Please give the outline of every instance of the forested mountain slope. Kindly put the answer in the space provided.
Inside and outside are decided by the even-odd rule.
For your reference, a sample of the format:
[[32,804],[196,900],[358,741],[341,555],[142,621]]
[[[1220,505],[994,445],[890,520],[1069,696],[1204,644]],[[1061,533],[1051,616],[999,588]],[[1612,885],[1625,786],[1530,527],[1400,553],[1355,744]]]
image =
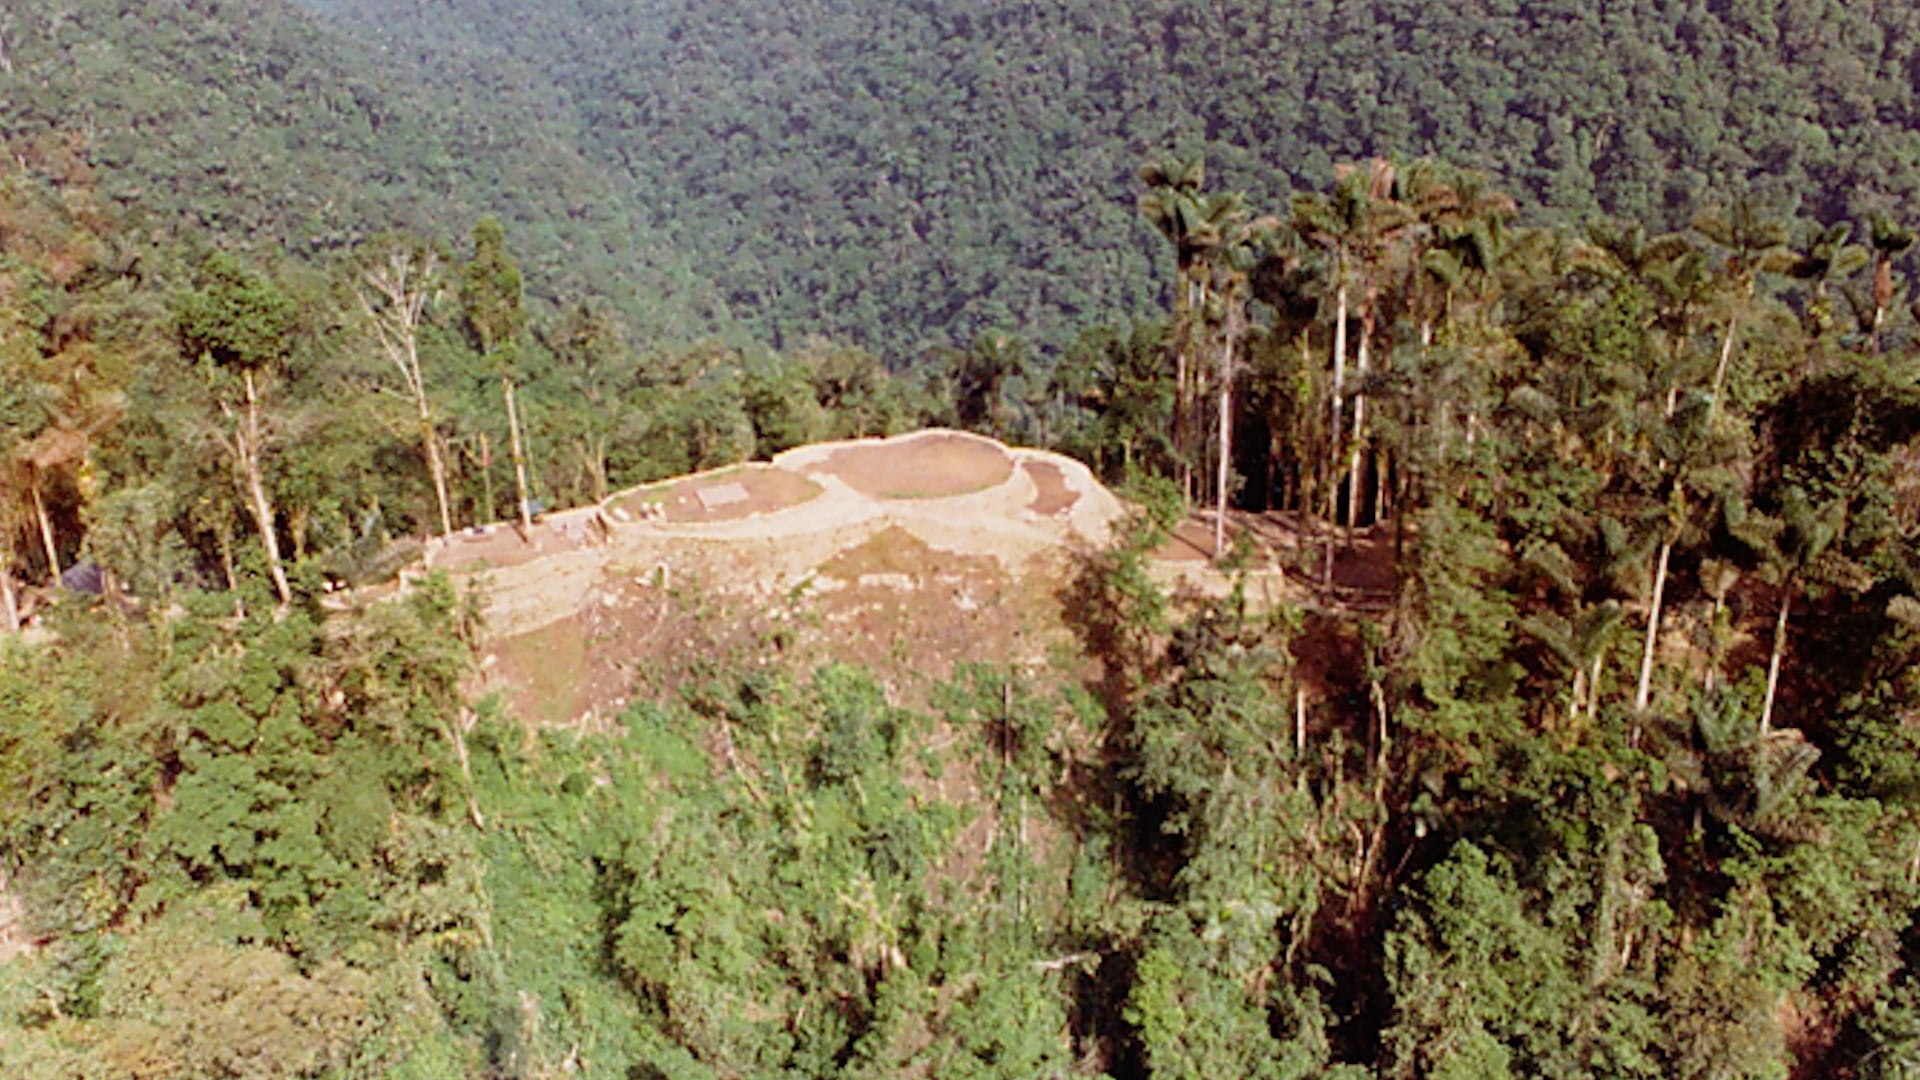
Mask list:
[[1140,312],[1154,296],[1152,235],[1133,221],[1134,172],[1144,157],[1174,143],[1205,152],[1225,183],[1263,200],[1324,184],[1334,162],[1377,155],[1434,156],[1491,173],[1506,188],[1572,217],[1602,209],[1679,227],[1692,208],[1746,194],[1831,219],[1893,204],[1920,192],[1920,112],[1914,93],[1920,17],[1910,5],[1801,0],[1584,2],[1576,0],[1310,2],[854,0],[748,5],[701,0],[556,0],[531,6],[502,0],[395,6],[373,0],[301,0],[373,40],[401,42],[443,87],[473,86],[514,61],[543,73],[574,111],[591,158],[634,179],[634,213],[692,257],[721,286],[729,306],[773,343],[820,332],[911,355],[931,333],[962,341],[995,326],[1058,343],[1073,324]]
[[[344,250],[386,229],[406,229],[444,238],[462,236],[482,213],[495,212],[521,237],[543,292],[574,297],[590,292],[620,296],[635,316],[644,269],[676,262],[652,247],[627,207],[622,178],[587,161],[550,84],[509,66],[467,71],[465,93],[428,88],[413,61],[341,35],[284,0],[245,0],[216,4],[165,0],[133,7],[105,0],[80,0],[55,8],[9,5],[0,15],[7,62],[0,69],[0,130],[18,157],[44,156],[50,144],[69,148],[101,171],[103,193],[130,211],[133,220],[164,233],[203,232],[249,246],[281,244],[302,255]],[[656,284],[651,307],[666,304]],[[709,321],[682,333],[711,331]],[[681,292],[698,291],[682,277]]]
[[[184,223],[172,237],[126,228],[103,196],[124,182],[57,141],[30,139],[27,160],[0,159],[0,1075],[46,1080],[655,1078],[1611,1078],[1896,1080],[1920,1069],[1920,352],[1909,266],[1917,235],[1898,212],[1817,230],[1751,202],[1687,207],[1684,233],[1559,216],[1439,162],[1355,162],[1325,189],[1254,201],[1219,189],[1196,158],[1155,157],[1144,206],[1178,281],[1167,318],[1086,331],[1050,366],[996,332],[908,377],[858,347],[637,341],[599,299],[541,311],[501,223],[482,219],[455,251],[387,236],[311,267]],[[936,423],[1062,449],[1133,487],[1113,545],[1015,579],[1016,541],[957,548],[951,523],[1046,516],[997,453],[989,473],[860,456],[779,486],[754,470],[606,499],[646,479],[712,470],[799,445]],[[890,500],[969,491],[828,554],[735,518],[728,549],[674,507],[770,507],[853,478]],[[561,623],[525,621],[510,648],[444,578],[388,585],[431,535],[464,564],[579,570]],[[485,527],[530,504],[599,505],[659,546],[590,554],[592,513],[550,516],[540,534]],[[1245,585],[1213,600],[1156,588],[1163,559],[1202,567],[1224,546],[1216,521],[1241,534],[1214,566]],[[743,551],[779,551],[772,579],[742,573]],[[825,489],[800,515],[851,509]],[[1181,520],[1202,499],[1238,512]]]

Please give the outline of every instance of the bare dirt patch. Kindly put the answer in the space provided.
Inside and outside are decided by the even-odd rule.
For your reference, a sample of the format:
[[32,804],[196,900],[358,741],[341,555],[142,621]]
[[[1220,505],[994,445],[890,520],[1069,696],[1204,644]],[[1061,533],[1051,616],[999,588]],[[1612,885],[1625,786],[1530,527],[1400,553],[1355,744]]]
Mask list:
[[497,523],[464,529],[445,539],[430,556],[433,567],[454,572],[465,572],[519,566],[543,558],[603,542],[607,533],[593,510],[589,508],[549,516],[536,520],[531,530],[523,535],[517,524]]
[[1394,589],[1397,579],[1393,538],[1387,530],[1376,527],[1355,534],[1351,544],[1336,547],[1333,582],[1336,588],[1366,593],[1387,594]]
[[783,607],[754,595],[728,593],[715,587],[719,572],[706,551],[696,551],[671,578],[642,569],[609,569],[570,615],[538,629],[494,640],[489,647],[484,688],[501,690],[512,714],[529,723],[601,731],[620,716],[632,700],[667,697],[722,670],[739,674],[784,660]]
[[765,551],[723,541],[681,540],[670,577],[651,566],[609,566],[569,615],[543,628],[490,642],[485,686],[503,692],[511,712],[532,724],[597,728],[616,719],[631,701],[678,694],[724,673],[729,679],[765,666],[805,672],[831,661],[864,667],[880,679],[895,703],[925,706],[934,688],[964,662],[1033,663],[1069,640],[1052,589],[1041,582],[1055,576],[1043,559],[1011,571],[996,557],[937,549],[896,524],[834,553],[789,590],[770,594],[762,587]]
[[693,523],[736,520],[794,506],[816,497],[822,489],[816,482],[791,471],[773,466],[755,465],[740,467],[643,488],[621,497],[609,506],[609,510],[634,519],[654,513],[668,522]]
[[587,707],[588,689],[583,678],[588,646],[583,626],[577,618],[564,619],[537,630],[494,642],[487,658],[487,676],[508,688],[508,699],[518,717],[546,726],[568,725]]
[[1078,502],[1080,495],[1066,486],[1064,475],[1058,467],[1050,462],[1030,460],[1022,462],[1021,467],[1035,484],[1038,493],[1027,509],[1037,514],[1050,517],[1068,510]]
[[821,565],[816,593],[810,600],[815,630],[807,636],[816,656],[867,666],[884,677],[889,687],[910,701],[935,682],[950,677],[955,664],[974,661],[1017,662],[1023,655],[1044,654],[1046,628],[1059,626],[1060,614],[1040,608],[1049,591],[1024,584],[991,556],[962,554],[936,549],[898,526],[886,528]]
[[921,499],[962,495],[991,488],[1011,478],[1013,461],[998,444],[985,439],[947,431],[881,444],[849,446],[835,451],[813,469],[834,475],[856,491],[871,497],[886,499]]
[[0,964],[4,964],[19,956],[36,951],[39,945],[27,928],[27,915],[24,905],[16,894],[10,891],[8,881],[4,874],[0,874]]
[[845,550],[821,565],[821,573],[836,579],[852,581],[896,575],[912,584],[922,583],[930,575],[959,572],[977,576],[995,573],[997,566],[992,556],[966,555],[939,551],[901,527],[893,525],[879,531],[860,544]]
[[[1171,537],[1153,554],[1156,559],[1173,562],[1205,562],[1217,557],[1214,548],[1214,531],[1212,523],[1198,518],[1190,518],[1177,523]],[[1231,523],[1227,530],[1225,542],[1229,550],[1242,530]]]
[[[1379,525],[1348,532],[1305,520],[1290,512],[1244,513],[1229,513],[1226,533],[1228,550],[1244,537],[1256,565],[1263,564],[1280,568],[1297,581],[1317,586],[1325,581],[1339,594],[1350,596],[1388,596],[1397,585],[1395,540],[1391,526]],[[1180,564],[1203,563],[1215,558],[1212,517],[1196,515],[1178,523],[1171,538],[1153,553],[1156,560]],[[1326,581],[1329,548],[1333,557],[1331,580]]]

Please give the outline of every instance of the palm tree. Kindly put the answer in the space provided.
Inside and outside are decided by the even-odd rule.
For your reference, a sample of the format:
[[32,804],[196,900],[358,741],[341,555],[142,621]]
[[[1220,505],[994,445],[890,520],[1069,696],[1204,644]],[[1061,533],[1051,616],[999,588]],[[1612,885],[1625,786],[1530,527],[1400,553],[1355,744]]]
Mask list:
[[[1742,512],[1744,489],[1731,459],[1732,449],[1723,441],[1703,439],[1705,408],[1697,403],[1681,412],[1663,440],[1655,440],[1663,468],[1667,470],[1667,496],[1663,509],[1649,520],[1657,530],[1659,548],[1647,622],[1644,650],[1635,700],[1635,713],[1644,713],[1650,702],[1651,680],[1672,554],[1677,547],[1700,543],[1716,525],[1726,527],[1744,539],[1756,534],[1750,524],[1734,524]],[[1707,588],[1719,588],[1719,582],[1705,581]]]
[[1232,445],[1231,432],[1234,365],[1247,331],[1246,307],[1255,260],[1255,246],[1280,225],[1276,218],[1252,219],[1245,206],[1244,197],[1237,193],[1208,197],[1204,218],[1215,239],[1208,266],[1213,275],[1212,300],[1203,314],[1215,328],[1218,449],[1214,550],[1216,557],[1224,552],[1226,506],[1229,494]]
[[[1313,193],[1295,195],[1292,205],[1292,219],[1297,232],[1325,250],[1331,263],[1330,275],[1334,289],[1335,307],[1333,331],[1333,379],[1331,389],[1331,419],[1327,434],[1328,476],[1336,474],[1343,420],[1349,304],[1350,223],[1341,211],[1341,202]],[[1328,519],[1338,521],[1337,482],[1331,482],[1326,493]]]
[[1808,571],[1844,533],[1847,513],[1847,498],[1839,497],[1816,502],[1805,488],[1793,484],[1784,493],[1780,514],[1781,536],[1769,554],[1767,570],[1779,584],[1779,601],[1770,653],[1764,702],[1759,727],[1762,737],[1768,733],[1776,700],[1780,673],[1788,638],[1789,616],[1795,588]]
[[1874,216],[1870,224],[1869,235],[1872,269],[1871,287],[1872,316],[1870,330],[1871,348],[1876,354],[1882,351],[1882,338],[1887,313],[1895,299],[1893,260],[1914,246],[1916,239],[1916,231],[1883,213]]
[[1192,498],[1191,463],[1187,454],[1191,407],[1189,351],[1195,310],[1205,302],[1195,264],[1204,247],[1195,235],[1200,216],[1200,191],[1205,179],[1204,160],[1198,156],[1185,158],[1169,155],[1148,162],[1137,174],[1149,190],[1138,199],[1139,212],[1174,246],[1176,257],[1173,322],[1170,344],[1174,357],[1175,389],[1172,443],[1181,484],[1188,500]]
[[1457,170],[1425,160],[1415,163],[1402,179],[1399,200],[1416,219],[1414,257],[1409,260],[1411,307],[1419,319],[1419,337],[1423,352],[1431,347],[1436,323],[1450,316],[1456,293],[1470,275],[1481,280],[1490,279],[1509,242],[1506,224],[1519,210],[1514,199],[1489,187],[1483,174]]
[[1005,414],[1005,384],[1009,379],[1024,376],[1028,363],[1025,343],[1016,336],[1003,330],[987,330],[976,336],[969,349],[953,353],[955,391],[963,422],[971,426],[985,425],[996,438],[1009,438]]
[[1821,755],[1797,731],[1759,732],[1742,722],[1734,697],[1721,695],[1696,699],[1692,709],[1692,746],[1676,749],[1668,754],[1668,770],[1685,781],[1688,788],[1702,793],[1704,808],[1716,819],[1773,839],[1806,839],[1809,830],[1794,812],[1799,799],[1814,785],[1809,771]]
[[[1375,159],[1364,169],[1351,165],[1338,168],[1332,197],[1298,196],[1292,205],[1295,227],[1332,255],[1335,265],[1336,313],[1332,427],[1328,454],[1337,462],[1346,380],[1347,320],[1351,287],[1359,287],[1361,325],[1356,360],[1357,375],[1364,380],[1369,373],[1370,351],[1381,303],[1380,287],[1386,282],[1385,263],[1390,250],[1415,222],[1410,212],[1393,198],[1395,167],[1383,159]],[[1356,394],[1347,524],[1355,523],[1358,513],[1358,490],[1365,423],[1365,392]],[[1337,501],[1337,490],[1329,495]]]
[[1871,257],[1865,247],[1849,242],[1854,226],[1848,222],[1837,222],[1818,231],[1804,249],[1796,252],[1792,265],[1786,269],[1787,275],[1806,284],[1808,291],[1802,327],[1811,339],[1818,341],[1832,328],[1832,311],[1829,290],[1831,283],[1849,277],[1868,264]]
[[1685,233],[1649,234],[1639,222],[1602,221],[1588,225],[1585,242],[1575,246],[1570,259],[1574,271],[1594,275],[1614,289],[1642,289],[1654,310],[1651,327],[1665,343],[1664,350],[1648,351],[1646,377],[1664,397],[1663,413],[1670,418],[1678,404],[1680,385],[1702,309],[1713,294],[1715,283],[1705,254]]
[[1618,602],[1608,599],[1600,603],[1582,606],[1570,618],[1551,611],[1540,613],[1522,620],[1521,628],[1545,646],[1550,654],[1571,677],[1568,712],[1569,719],[1577,719],[1584,707],[1590,719],[1597,714],[1600,684],[1608,651],[1626,623],[1626,611]]
[[1756,206],[1748,199],[1739,199],[1728,211],[1712,211],[1695,218],[1694,229],[1729,252],[1722,273],[1722,282],[1731,305],[1722,345],[1709,392],[1709,427],[1717,419],[1743,306],[1752,300],[1760,272],[1782,272],[1793,265],[1793,254],[1787,245],[1788,231],[1784,222],[1762,217]]

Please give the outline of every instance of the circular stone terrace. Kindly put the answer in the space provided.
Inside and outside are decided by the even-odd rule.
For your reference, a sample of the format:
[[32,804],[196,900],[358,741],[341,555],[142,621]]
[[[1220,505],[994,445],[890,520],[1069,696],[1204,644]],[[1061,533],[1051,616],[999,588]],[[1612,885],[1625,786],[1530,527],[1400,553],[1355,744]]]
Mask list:
[[966,535],[1007,528],[1104,536],[1107,524],[1120,513],[1118,504],[1081,465],[1042,451],[1012,450],[992,438],[938,428],[895,436],[809,445],[785,451],[766,463],[748,463],[663,481],[620,492],[598,505],[546,514],[524,535],[512,524],[477,526],[429,544],[427,565],[459,572],[502,570],[604,546],[629,525],[652,525],[639,535],[689,528],[692,534],[717,538],[778,537],[854,525],[892,506],[935,532],[961,530]]
[[864,496],[886,500],[909,500],[942,498],[973,494],[1007,483],[1014,471],[1014,458],[1001,443],[982,437],[954,431],[934,431],[881,440],[804,447],[778,455],[775,464],[794,471],[833,477]]
[[682,524],[734,521],[807,503],[822,492],[819,484],[800,474],[768,464],[747,464],[646,486],[609,498],[606,510],[616,521],[651,520]]

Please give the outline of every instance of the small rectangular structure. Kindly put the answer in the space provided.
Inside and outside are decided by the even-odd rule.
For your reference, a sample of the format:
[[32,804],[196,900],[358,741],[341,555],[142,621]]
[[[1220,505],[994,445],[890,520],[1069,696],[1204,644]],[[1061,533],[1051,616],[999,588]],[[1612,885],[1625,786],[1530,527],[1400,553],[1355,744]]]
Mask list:
[[710,512],[723,507],[746,501],[750,497],[745,487],[738,483],[727,483],[700,489],[695,493],[704,510]]

